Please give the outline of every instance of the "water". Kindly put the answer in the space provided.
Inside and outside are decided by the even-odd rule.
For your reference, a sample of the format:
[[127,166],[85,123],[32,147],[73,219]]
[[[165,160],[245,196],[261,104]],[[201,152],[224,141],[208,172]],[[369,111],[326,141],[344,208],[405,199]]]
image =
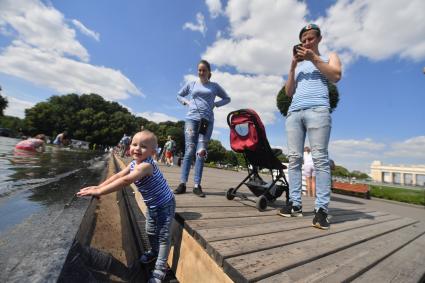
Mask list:
[[75,193],[82,187],[99,183],[105,173],[106,163],[108,155],[100,152],[67,149],[48,145],[45,152],[19,152],[14,150],[14,145],[20,140],[11,138],[0,137],[0,271],[0,282],[18,282],[22,280],[32,282],[54,280],[59,273],[70,245],[75,236],[89,202],[89,198],[74,198]]

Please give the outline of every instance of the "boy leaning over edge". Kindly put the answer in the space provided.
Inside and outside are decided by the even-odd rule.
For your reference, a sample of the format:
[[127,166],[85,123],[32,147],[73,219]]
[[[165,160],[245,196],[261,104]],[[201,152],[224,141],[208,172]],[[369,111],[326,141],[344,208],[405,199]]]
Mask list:
[[91,186],[81,189],[77,194],[78,197],[91,195],[96,197],[113,192],[117,191],[134,183],[137,187],[142,196],[147,207],[146,216],[146,231],[150,240],[151,249],[143,254],[139,261],[145,264],[156,260],[155,267],[149,282],[161,282],[165,277],[167,269],[167,260],[170,248],[171,240],[171,225],[174,218],[175,206],[175,198],[165,179],[154,161],[152,157],[155,153],[157,146],[157,138],[152,132],[145,130],[135,134],[130,145],[130,154],[133,159],[126,168],[109,178],[98,186]]

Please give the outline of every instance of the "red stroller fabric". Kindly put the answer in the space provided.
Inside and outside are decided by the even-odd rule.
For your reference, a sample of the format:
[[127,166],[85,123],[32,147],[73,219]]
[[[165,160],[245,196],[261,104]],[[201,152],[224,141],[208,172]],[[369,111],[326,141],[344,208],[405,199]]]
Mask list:
[[[230,129],[230,143],[232,150],[240,153],[246,151],[244,150],[255,151],[258,145],[261,138],[265,138],[265,129],[263,124],[257,113],[251,109],[242,109],[242,110],[233,112],[229,122]],[[247,129],[247,135],[240,135],[235,128],[239,125],[244,125]]]

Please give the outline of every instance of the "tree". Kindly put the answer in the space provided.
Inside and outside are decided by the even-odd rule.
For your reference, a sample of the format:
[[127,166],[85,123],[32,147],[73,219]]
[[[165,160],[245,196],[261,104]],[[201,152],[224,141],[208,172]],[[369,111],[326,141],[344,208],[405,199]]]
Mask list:
[[[0,96],[0,116],[4,116],[4,111],[7,107],[8,106],[8,102],[7,98],[6,98],[1,95]],[[0,89],[1,91],[1,86]]]
[[[286,117],[287,115],[288,110],[292,101],[292,96],[290,97],[286,95],[285,86],[283,86],[281,90],[279,92],[277,96],[277,106],[280,111],[282,115]],[[339,100],[339,92],[335,84],[330,83],[328,84],[329,96],[329,100],[331,112],[333,112],[336,108],[338,104]]]
[[52,96],[45,102],[38,103],[33,107],[26,110],[26,115],[25,120],[31,135],[41,132],[53,137],[66,129],[72,138],[84,140],[92,143],[108,145],[116,145],[124,133],[129,134],[133,134],[141,128],[136,119],[127,109],[114,102],[105,101],[100,95],[94,94],[84,94],[80,96],[76,94],[70,94],[62,96]]
[[222,146],[221,142],[217,140],[211,139],[208,145],[208,156],[207,158],[209,162],[213,161],[214,162],[222,162],[225,160],[226,154],[226,149]]
[[332,172],[333,176],[345,177],[349,177],[350,175],[350,174],[349,170],[348,170],[342,166],[338,165],[336,165],[334,171]]

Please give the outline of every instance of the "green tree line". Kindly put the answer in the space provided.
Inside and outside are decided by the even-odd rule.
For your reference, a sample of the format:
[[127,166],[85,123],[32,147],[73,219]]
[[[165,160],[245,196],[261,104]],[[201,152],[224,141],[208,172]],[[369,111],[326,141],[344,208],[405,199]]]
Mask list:
[[[12,136],[33,136],[42,133],[53,139],[57,134],[66,130],[72,139],[83,140],[94,144],[108,146],[116,146],[123,134],[132,135],[142,128],[150,130],[158,136],[158,145],[162,148],[170,134],[176,142],[176,152],[184,154],[184,121],[173,122],[169,121],[157,123],[132,114],[124,107],[115,102],[106,101],[100,95],[94,94],[69,94],[49,97],[47,101],[41,102],[26,110],[24,119],[2,115],[8,105],[7,100],[0,95],[0,127],[11,129]],[[245,162],[242,155],[228,150],[217,140],[211,140],[208,147],[208,162],[227,164],[234,166],[240,165],[244,166]]]

